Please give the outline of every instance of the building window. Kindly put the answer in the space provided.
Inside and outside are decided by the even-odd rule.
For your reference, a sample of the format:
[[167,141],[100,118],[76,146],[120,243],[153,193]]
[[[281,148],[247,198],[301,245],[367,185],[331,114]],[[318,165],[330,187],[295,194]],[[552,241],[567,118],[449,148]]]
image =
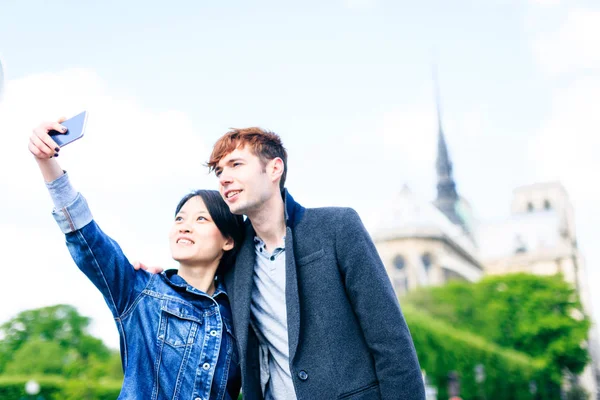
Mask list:
[[429,272],[430,268],[432,264],[432,257],[430,253],[425,253],[421,255],[421,260],[426,272]]
[[517,235],[515,238],[515,254],[526,253],[527,251],[527,247],[524,241],[520,235]]
[[462,276],[454,271],[442,266],[442,269],[444,278],[444,282],[457,281],[466,281],[466,279]]
[[528,212],[532,212],[534,209],[534,207],[532,203],[530,201],[527,205],[527,210]]
[[403,256],[399,255],[397,255],[394,259],[393,263],[394,263],[395,268],[399,270],[403,270],[405,267],[405,260]]
[[406,277],[403,277],[399,278],[395,278],[394,281],[394,285],[396,292],[400,295],[407,293],[409,290],[408,278]]
[[544,209],[546,210],[550,210],[552,209],[550,201],[546,199],[545,201],[544,199]]

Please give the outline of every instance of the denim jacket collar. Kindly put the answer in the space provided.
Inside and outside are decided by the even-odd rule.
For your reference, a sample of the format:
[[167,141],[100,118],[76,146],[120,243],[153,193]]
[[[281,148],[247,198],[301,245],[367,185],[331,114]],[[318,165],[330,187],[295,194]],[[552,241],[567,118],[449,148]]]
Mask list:
[[[208,296],[208,294],[190,285],[179,275],[177,269],[169,269],[162,273],[165,277],[166,282],[172,286],[182,289],[184,289],[189,292],[201,295]],[[221,278],[217,275],[215,278],[215,291],[211,297],[215,298],[220,295],[228,296],[226,290]]]

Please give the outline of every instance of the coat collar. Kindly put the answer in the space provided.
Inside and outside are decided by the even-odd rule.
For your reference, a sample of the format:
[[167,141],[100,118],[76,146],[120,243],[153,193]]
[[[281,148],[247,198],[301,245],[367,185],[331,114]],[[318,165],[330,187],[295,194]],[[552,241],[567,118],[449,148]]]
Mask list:
[[[284,188],[281,192],[282,197],[284,202],[284,214],[286,226],[293,229],[301,220],[305,212],[305,208],[294,200],[288,190]],[[245,221],[246,227],[246,237],[249,236],[254,237],[255,233],[250,221],[247,217]]]
[[295,201],[288,191],[287,189],[283,189],[281,193],[283,198],[285,214],[286,226],[293,228],[299,223],[303,216],[305,211],[305,208]]

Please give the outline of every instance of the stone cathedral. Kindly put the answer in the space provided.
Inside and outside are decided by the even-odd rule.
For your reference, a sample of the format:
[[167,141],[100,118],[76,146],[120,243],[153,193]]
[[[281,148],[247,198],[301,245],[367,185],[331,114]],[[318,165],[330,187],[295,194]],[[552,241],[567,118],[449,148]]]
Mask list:
[[[502,274],[518,272],[546,275],[559,273],[578,290],[585,310],[591,316],[590,297],[584,260],[578,248],[574,219],[574,211],[564,187],[558,182],[535,183],[514,189],[510,213],[505,219],[490,223],[480,223],[474,219],[470,204],[459,195],[452,171],[452,164],[438,110],[438,140],[436,164],[437,176],[437,198],[432,202],[422,201],[406,187],[400,190],[391,204],[391,209],[386,209],[386,217],[371,234],[398,296],[421,286],[442,285],[451,280],[478,281],[484,274]],[[596,393],[595,368],[588,366],[579,379],[588,392]],[[590,332],[590,349],[593,359],[593,365],[597,365],[595,329]]]

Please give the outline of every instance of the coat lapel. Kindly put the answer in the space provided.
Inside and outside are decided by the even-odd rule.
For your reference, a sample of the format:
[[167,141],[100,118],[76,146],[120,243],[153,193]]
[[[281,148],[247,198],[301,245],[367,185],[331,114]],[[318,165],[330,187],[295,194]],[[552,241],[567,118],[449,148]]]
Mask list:
[[[255,233],[249,221],[247,221],[245,240],[239,252],[233,273],[233,290],[230,295],[235,332],[241,352],[242,369],[247,367],[246,355],[250,321],[250,311],[253,282],[253,271],[256,258],[254,240]],[[287,191],[283,191],[283,195],[285,207],[286,231],[285,247],[286,261],[286,303],[290,360],[294,359],[299,342],[300,322],[300,310],[297,273],[294,254],[293,237],[292,229],[301,219],[304,213],[304,208],[294,201]]]
[[289,349],[289,355],[290,361],[294,360],[299,341],[300,323],[300,308],[298,288],[297,268],[296,267],[294,249],[293,230],[302,218],[305,210],[300,204],[296,203],[287,190],[285,190],[281,193],[284,200],[284,205],[286,225],[285,253],[286,255],[286,301]]
[[254,231],[248,222],[246,230],[246,236],[237,258],[233,273],[234,281],[231,302],[235,332],[241,350],[240,355],[242,361],[242,365],[246,366],[246,351],[248,339],[248,332],[250,321],[250,311],[252,287],[253,283],[252,278],[255,260]]
[[287,319],[288,329],[289,351],[290,362],[294,360],[299,340],[300,322],[300,310],[297,273],[295,261],[293,244],[292,229],[288,226],[286,230],[285,248],[286,260],[286,299]]

